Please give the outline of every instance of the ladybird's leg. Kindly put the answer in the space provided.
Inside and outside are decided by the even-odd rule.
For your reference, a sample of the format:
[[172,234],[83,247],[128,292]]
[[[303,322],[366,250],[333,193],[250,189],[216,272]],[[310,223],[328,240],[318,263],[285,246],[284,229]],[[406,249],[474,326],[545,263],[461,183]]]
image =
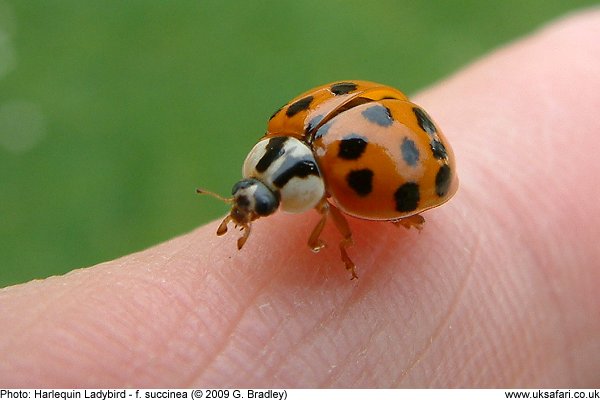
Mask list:
[[229,216],[225,217],[219,226],[217,230],[217,235],[220,236],[224,235],[227,231],[228,230],[227,226],[229,222],[230,222],[232,218],[231,215],[227,215]]
[[342,261],[345,263],[346,269],[350,271],[352,275],[351,280],[359,278],[356,273],[356,267],[354,263],[350,258],[346,250],[346,248],[353,244],[352,235],[349,225],[345,217],[339,209],[332,204],[328,204],[330,214],[337,229],[343,237],[339,245]]
[[[238,250],[242,250],[241,249],[247,240],[250,234],[250,223],[246,224],[243,224],[241,230],[242,228],[243,235],[238,239],[237,244]],[[231,214],[223,219],[217,230],[217,235],[220,236],[224,235],[228,230],[227,224],[232,220]],[[238,226],[236,223],[236,227]]]
[[397,226],[402,226],[407,229],[409,229],[413,227],[420,231],[423,227],[424,222],[425,224],[425,220],[420,214],[416,214],[411,216],[392,221],[393,224]]
[[309,248],[314,252],[318,252],[327,245],[321,238],[320,240],[320,236],[324,228],[327,218],[329,214],[329,203],[324,199],[314,208],[321,214],[321,218],[313,230],[309,238],[308,243]]
[[250,234],[251,230],[251,225],[252,224],[248,223],[242,225],[242,229],[243,235],[238,239],[237,244],[238,250],[241,250],[248,238]]
[[352,279],[358,278],[354,262],[350,258],[347,253],[346,248],[353,244],[351,231],[346,219],[340,211],[333,205],[323,199],[315,208],[322,216],[320,220],[313,230],[309,238],[308,245],[313,251],[317,252],[323,248],[325,244],[320,238],[328,216],[330,215],[336,227],[343,237],[339,245],[342,260],[347,268],[352,274]]

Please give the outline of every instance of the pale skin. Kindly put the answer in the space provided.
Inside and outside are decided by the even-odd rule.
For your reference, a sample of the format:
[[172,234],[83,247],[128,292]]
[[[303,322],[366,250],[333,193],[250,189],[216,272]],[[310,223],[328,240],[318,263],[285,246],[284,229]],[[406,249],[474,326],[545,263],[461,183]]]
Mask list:
[[[358,279],[351,282],[337,247],[341,237],[329,220],[321,238],[330,245],[316,255],[307,248],[308,237],[321,216],[315,211],[300,215],[278,214],[254,222],[251,236],[241,251],[236,250],[237,233],[216,237],[217,221],[145,251],[68,274],[0,290],[0,387],[124,387],[224,387],[599,387],[600,383],[600,218],[598,174],[600,167],[600,11],[570,17],[498,51],[413,98],[436,120],[455,150],[461,187],[454,198],[442,207],[424,212],[426,223],[421,231],[349,218],[354,245],[346,249],[357,266]],[[199,207],[212,198],[198,198]]]

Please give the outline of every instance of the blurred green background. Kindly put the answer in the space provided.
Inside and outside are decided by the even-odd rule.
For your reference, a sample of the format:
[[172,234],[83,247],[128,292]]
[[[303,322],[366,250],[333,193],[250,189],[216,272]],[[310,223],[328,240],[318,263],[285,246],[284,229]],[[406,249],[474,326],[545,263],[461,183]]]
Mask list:
[[181,234],[226,212],[227,206],[210,198],[198,198],[194,191],[198,185],[225,194],[239,177],[241,164],[248,150],[264,131],[268,117],[287,100],[314,86],[338,79],[366,79],[390,84],[410,93],[445,76],[497,46],[529,32],[557,16],[598,1],[569,0],[439,1],[162,1],[0,0],[0,287],[60,273],[124,255]]

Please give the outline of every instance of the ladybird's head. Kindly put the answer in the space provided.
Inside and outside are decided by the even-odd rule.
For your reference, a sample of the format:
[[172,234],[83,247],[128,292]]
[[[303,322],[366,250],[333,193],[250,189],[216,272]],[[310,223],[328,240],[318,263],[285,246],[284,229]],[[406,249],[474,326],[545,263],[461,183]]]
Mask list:
[[217,230],[218,235],[226,234],[228,222],[232,222],[243,230],[243,236],[237,241],[240,250],[249,236],[252,221],[272,214],[279,209],[288,212],[299,213],[315,207],[325,197],[325,186],[312,150],[307,144],[289,136],[269,136],[259,141],[252,149],[244,162],[242,169],[243,178],[233,186],[231,198],[223,198],[213,193],[197,188],[198,193],[209,194],[231,204],[231,209]]
[[243,236],[238,239],[238,249],[242,248],[250,233],[251,222],[259,218],[272,214],[278,209],[280,201],[279,194],[269,189],[265,184],[258,180],[253,178],[247,178],[239,181],[232,187],[232,198],[224,198],[214,193],[201,189],[197,189],[198,193],[211,195],[232,205],[229,215],[227,215],[218,228],[217,233],[220,236],[227,232],[227,226],[230,221],[233,221],[236,227],[240,227],[243,232]]
[[252,221],[260,217],[267,216],[275,212],[279,206],[279,196],[268,188],[265,184],[258,180],[253,178],[247,178],[241,180],[234,185],[232,189],[232,208],[230,214],[232,221],[239,225],[247,224]]

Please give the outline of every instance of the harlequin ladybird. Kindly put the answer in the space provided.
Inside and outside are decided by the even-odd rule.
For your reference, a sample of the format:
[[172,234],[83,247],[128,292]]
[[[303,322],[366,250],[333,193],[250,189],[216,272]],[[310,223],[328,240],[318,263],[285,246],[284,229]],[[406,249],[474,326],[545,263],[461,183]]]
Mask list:
[[390,221],[398,225],[420,229],[424,222],[421,212],[440,205],[453,197],[458,185],[453,151],[438,127],[423,109],[409,100],[402,92],[385,85],[364,81],[343,81],[320,86],[296,97],[272,115],[267,126],[267,132],[250,151],[243,164],[243,178],[233,186],[231,198],[226,199],[200,188],[196,192],[210,194],[232,204],[231,210],[219,226],[216,234],[221,235],[227,233],[227,225],[232,222],[244,232],[236,244],[240,250],[250,235],[251,223],[258,218],[268,216],[280,209],[287,212],[298,213],[314,208],[322,215],[309,237],[308,246],[317,253],[326,244],[319,238],[329,216],[343,237],[339,245],[342,260],[354,279],[356,275],[355,267],[346,250],[352,243],[352,235],[344,214],[364,219]]

